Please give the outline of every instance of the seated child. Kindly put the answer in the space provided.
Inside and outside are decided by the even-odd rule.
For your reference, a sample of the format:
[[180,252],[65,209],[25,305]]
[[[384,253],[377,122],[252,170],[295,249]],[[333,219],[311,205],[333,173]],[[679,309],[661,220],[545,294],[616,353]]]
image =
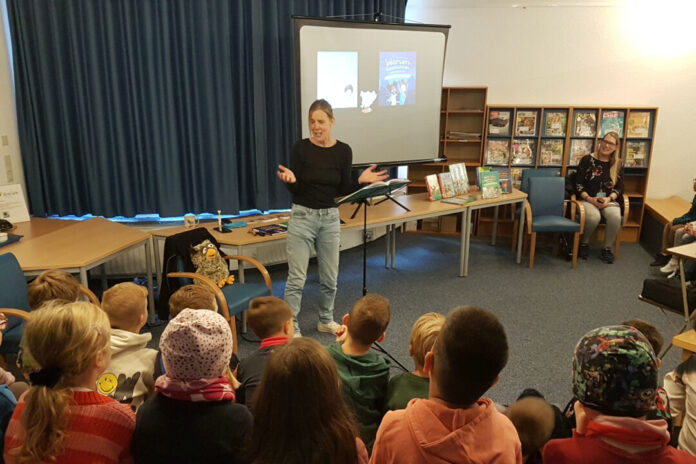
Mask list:
[[262,379],[264,368],[271,353],[277,346],[285,344],[294,335],[293,312],[289,305],[282,299],[271,296],[254,298],[251,302],[247,314],[247,320],[254,333],[262,340],[259,349],[240,362],[237,378],[241,384],[236,392],[237,403],[244,404],[253,412],[255,403],[255,393]]
[[576,427],[572,438],[550,440],[543,449],[543,460],[545,464],[566,463],[634,462],[639,463],[663,463],[696,462],[696,458],[669,446],[670,438],[667,423],[663,420],[651,420],[646,418],[655,400],[658,370],[656,357],[650,343],[640,331],[630,326],[607,326],[590,331],[579,341],[574,351],[572,379],[574,394],[578,400],[575,404]]
[[32,387],[20,399],[6,432],[4,457],[5,463],[30,462],[52,462],[58,464],[120,463],[129,461],[131,439],[135,424],[135,415],[129,406],[120,404],[113,399],[95,392],[96,381],[109,363],[110,350],[108,318],[102,310],[91,303],[56,300],[33,312],[25,330],[27,345],[41,370],[31,374]]
[[409,346],[409,354],[413,359],[416,371],[409,373],[402,373],[392,377],[389,382],[387,391],[386,410],[404,409],[409,401],[414,398],[428,398],[429,388],[429,377],[423,370],[425,354],[431,350],[445,320],[444,316],[438,313],[430,312],[421,316],[413,326]]
[[156,380],[155,395],[147,400],[138,410],[132,449],[135,463],[160,463],[239,462],[240,447],[251,428],[252,417],[245,405],[234,404],[235,395],[234,389],[224,374],[227,370],[233,348],[232,335],[229,325],[222,316],[211,311],[186,309],[169,322],[160,339],[160,349],[167,373]]
[[387,412],[379,427],[370,462],[374,464],[390,463],[409,464],[454,463],[522,463],[520,440],[511,421],[497,410],[491,399],[480,397],[496,383],[508,357],[508,345],[504,328],[493,314],[480,308],[464,306],[456,308],[448,315],[432,350],[425,355],[424,370],[430,377],[429,399],[413,399],[405,409]]
[[[650,266],[661,266],[661,272],[668,274],[678,269],[678,259],[674,257],[670,257],[667,253],[667,248],[679,245],[681,237],[684,232],[684,226],[688,224],[696,222],[696,194],[692,200],[691,208],[683,215],[665,224],[663,231],[661,251],[657,254],[654,261]],[[693,180],[693,188],[696,192],[696,177]]]
[[357,301],[349,313],[343,316],[343,326],[336,332],[337,342],[326,347],[335,361],[342,386],[343,398],[356,416],[360,427],[360,435],[369,451],[371,448],[384,411],[389,374],[389,364],[383,357],[370,351],[372,344],[384,340],[385,331],[390,319],[389,301],[381,295],[369,294]]
[[307,338],[296,338],[279,347],[270,354],[257,395],[256,408],[254,412],[254,425],[246,454],[249,462],[262,463],[304,464],[308,463],[355,464],[367,464],[368,458],[365,446],[359,437],[355,420],[342,398],[335,364],[329,354],[317,341]]
[[555,424],[555,415],[552,406],[546,402],[543,398],[534,396],[526,396],[518,400],[507,408],[505,414],[513,423],[518,433],[520,439],[522,451],[523,463],[528,464],[542,464],[541,453],[542,448],[552,435]]
[[192,284],[181,287],[170,296],[169,305],[170,320],[177,316],[183,309],[208,309],[217,312],[218,306],[215,294],[207,287],[203,285],[194,285]]
[[146,348],[153,336],[149,333],[139,334],[147,319],[148,292],[146,288],[131,282],[115,284],[102,295],[102,308],[109,318],[111,326],[111,361],[104,373],[100,376],[97,386],[98,391],[113,398],[122,403],[130,404],[135,411],[154,391],[154,381],[153,374],[158,353],[157,350]]

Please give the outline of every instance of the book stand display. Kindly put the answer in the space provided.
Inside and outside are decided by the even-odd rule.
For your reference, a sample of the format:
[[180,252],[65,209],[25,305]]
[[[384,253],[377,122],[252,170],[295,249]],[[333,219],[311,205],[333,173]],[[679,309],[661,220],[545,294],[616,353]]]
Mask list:
[[362,295],[365,296],[367,293],[366,281],[367,229],[367,208],[371,205],[369,200],[377,196],[384,196],[387,197],[374,204],[377,205],[385,201],[389,200],[395,203],[406,211],[410,211],[410,209],[394,199],[391,193],[399,187],[386,186],[383,188],[377,188],[369,190],[358,190],[364,194],[357,196],[352,195],[336,201],[337,205],[348,203],[358,204],[351,217],[353,220],[362,206],[363,208],[363,277]]

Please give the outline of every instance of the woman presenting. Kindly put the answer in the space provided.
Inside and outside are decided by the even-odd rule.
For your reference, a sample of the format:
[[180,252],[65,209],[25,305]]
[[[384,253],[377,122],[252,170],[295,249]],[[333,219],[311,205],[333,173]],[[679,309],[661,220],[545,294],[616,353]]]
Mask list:
[[578,254],[582,259],[587,259],[589,240],[603,216],[606,222],[606,228],[604,238],[604,246],[601,253],[601,260],[607,263],[613,263],[614,257],[611,246],[614,242],[619,231],[621,220],[620,208],[617,199],[621,195],[622,185],[622,179],[620,154],[620,141],[618,133],[612,131],[608,133],[600,140],[598,150],[594,153],[586,155],[580,160],[576,176],[576,188],[585,210],[585,227]]
[[[340,224],[339,213],[333,198],[350,193],[360,187],[351,180],[352,152],[348,145],[333,138],[330,133],[335,121],[330,103],[323,99],[313,102],[309,109],[309,122],[310,138],[297,141],[292,150],[289,169],[279,164],[277,175],[285,183],[293,198],[287,236],[288,274],[284,299],[294,311],[295,336],[301,335],[297,317],[301,307],[302,293],[305,284],[309,260],[313,247],[316,251],[320,286],[320,300],[318,332],[334,333],[340,326],[333,319],[334,301],[336,293],[339,264]],[[376,172],[376,165],[372,165],[361,173],[357,184],[367,184],[389,178],[385,170]]]

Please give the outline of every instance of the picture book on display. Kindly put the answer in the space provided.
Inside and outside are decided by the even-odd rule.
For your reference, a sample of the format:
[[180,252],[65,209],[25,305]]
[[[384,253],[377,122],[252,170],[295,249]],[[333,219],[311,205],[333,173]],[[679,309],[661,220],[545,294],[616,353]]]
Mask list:
[[481,173],[481,195],[483,199],[495,198],[500,195],[501,191],[498,172],[494,171],[490,171]]
[[621,138],[623,136],[624,120],[625,116],[624,111],[613,110],[615,111],[604,111],[602,114],[600,137],[602,137],[609,132],[613,131],[618,133]]
[[270,236],[287,233],[287,224],[283,223],[278,224],[274,224],[258,226],[251,229],[251,233],[254,235],[263,236]]
[[582,139],[571,140],[569,155],[568,165],[571,166],[577,165],[583,156],[591,153],[593,149],[594,140]]
[[490,172],[492,167],[488,166],[484,166],[482,167],[478,167],[476,168],[477,180],[476,178],[477,184],[477,186],[480,190],[481,186],[481,177],[483,173]]
[[455,191],[455,195],[462,195],[469,192],[469,185],[468,176],[465,163],[456,163],[449,166],[449,169],[451,176]]
[[532,136],[536,135],[537,113],[536,111],[517,111],[516,119],[515,136]]
[[545,114],[545,129],[544,127],[545,136],[552,136],[565,137],[566,133],[567,117],[566,112],[558,111],[547,111]]
[[462,196],[459,196],[440,200],[444,203],[454,204],[459,205],[464,205],[469,203],[475,201],[474,197],[470,195],[466,195]]
[[512,149],[512,165],[533,165],[535,161],[536,149],[536,140],[532,139],[514,139]]
[[399,189],[404,187],[412,182],[407,179],[390,179],[386,181],[380,181],[372,183],[350,194],[340,197],[335,197],[335,202],[339,205],[345,203],[368,199],[376,196],[390,194]]
[[626,136],[629,137],[645,138],[649,137],[651,114],[650,112],[642,112],[639,111],[635,112],[631,112],[628,118],[627,125],[627,132]]
[[455,196],[454,183],[453,185],[452,178],[450,172],[446,172],[442,173],[438,173],[437,175],[440,187],[441,194],[442,198],[450,198]]
[[510,119],[511,111],[495,111],[491,110],[489,114],[489,124],[488,131],[489,135],[509,135],[510,127]]
[[512,183],[513,188],[520,189],[521,189],[522,175],[522,171],[525,169],[519,168],[510,168]]
[[512,192],[512,179],[511,172],[510,168],[495,168],[495,171],[498,173],[501,192],[504,194]]
[[562,163],[564,143],[564,139],[544,139],[541,141],[540,152],[540,165],[561,165]]
[[510,147],[509,144],[509,140],[496,140],[488,139],[486,149],[486,160],[485,164],[500,165],[508,165]]
[[428,194],[429,200],[432,201],[440,200],[442,197],[439,184],[438,178],[436,174],[432,174],[425,177],[425,182]]
[[626,159],[624,165],[627,167],[647,167],[648,147],[649,149],[648,141],[626,141]]
[[594,137],[596,134],[596,113],[580,112],[575,114],[574,136],[583,137]]

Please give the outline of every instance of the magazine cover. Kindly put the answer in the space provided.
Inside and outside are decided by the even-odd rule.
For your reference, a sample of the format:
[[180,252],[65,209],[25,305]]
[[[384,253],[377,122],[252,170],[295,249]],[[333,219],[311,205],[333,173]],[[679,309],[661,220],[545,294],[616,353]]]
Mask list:
[[561,165],[563,157],[564,139],[545,139],[541,141],[540,152],[540,165]]
[[648,147],[649,141],[626,141],[626,159],[624,165],[627,167],[646,167],[647,165]]
[[510,127],[510,119],[511,111],[490,111],[489,116],[489,124],[488,133],[491,135],[509,135]]
[[439,184],[438,178],[436,174],[432,174],[425,177],[425,182],[428,194],[429,200],[432,201],[440,200],[442,197],[440,189]]
[[584,113],[580,112],[575,114],[575,124],[574,135],[581,137],[594,137],[596,134],[596,113]]
[[380,52],[379,65],[379,106],[393,106],[410,105],[415,104],[416,80],[416,51],[404,51],[402,52]]
[[517,111],[516,121],[515,136],[532,136],[536,135],[537,111]]
[[625,115],[624,111],[614,110],[616,111],[603,111],[602,114],[600,137],[602,137],[609,132],[613,131],[618,133],[621,138],[623,136],[623,132]]
[[532,139],[514,139],[512,149],[512,165],[533,165],[535,161],[536,149],[536,140]]
[[521,189],[522,175],[522,171],[525,169],[519,168],[511,168],[510,170],[512,182],[512,186],[517,189]]
[[563,137],[566,135],[567,117],[566,112],[558,111],[547,111],[545,114],[545,136],[556,136]]
[[493,140],[489,139],[487,142],[486,153],[486,164],[497,165],[508,165],[509,153],[509,140]]
[[631,112],[628,119],[627,126],[627,137],[649,137],[650,124],[651,120],[651,112]]
[[582,157],[592,152],[594,147],[593,146],[594,140],[589,139],[577,139],[571,140],[569,156],[568,166],[573,166],[577,165]]

